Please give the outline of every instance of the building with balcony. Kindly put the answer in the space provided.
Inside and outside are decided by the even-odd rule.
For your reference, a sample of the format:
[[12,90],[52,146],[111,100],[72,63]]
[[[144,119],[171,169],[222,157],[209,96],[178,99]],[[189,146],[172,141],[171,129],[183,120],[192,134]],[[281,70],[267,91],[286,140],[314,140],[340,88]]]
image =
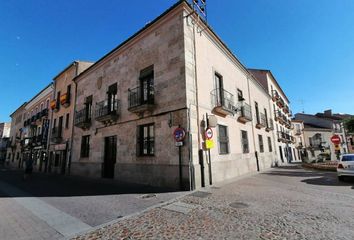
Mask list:
[[[331,160],[336,160],[341,153],[348,153],[347,140],[343,124],[342,119],[331,114],[333,113],[329,110],[323,113],[319,113],[314,115],[310,114],[299,113],[295,114],[295,120],[300,120],[304,122],[304,129],[305,147],[308,152],[308,157],[309,161],[317,160],[320,154],[323,155],[327,154]],[[333,135],[337,135],[341,139],[341,143],[337,145],[333,144],[330,139]]]
[[[74,101],[76,110],[74,125],[70,174],[108,178],[153,185],[187,189],[197,188],[241,175],[266,169],[275,164],[277,141],[274,124],[274,110],[271,105],[272,95],[268,91],[233,54],[215,33],[202,21],[196,21],[199,17],[186,1],[180,1],[167,11],[74,78],[77,95]],[[179,159],[179,150],[173,137],[173,131],[178,127],[185,128],[186,136],[181,147],[181,163]],[[208,149],[204,130],[211,126],[213,133],[213,148]],[[284,100],[283,106],[288,104],[285,94],[279,93]],[[57,112],[57,102],[52,105]]]
[[[49,112],[50,102],[52,100],[53,90],[53,85],[54,84],[50,83],[30,100],[26,103],[24,107],[23,120],[23,124],[21,128],[21,134],[20,143],[22,140],[21,149],[21,157],[17,160],[25,160],[32,157],[34,169],[40,171],[45,171],[47,166],[48,159],[48,155],[47,153],[50,118]],[[18,163],[20,166],[24,163],[20,162]]]
[[289,106],[290,102],[285,93],[274,76],[270,70],[252,69],[248,69],[252,74],[266,90],[269,95],[270,95],[271,99],[269,107],[271,110],[272,119],[274,119],[274,127],[276,134],[277,141],[276,142],[276,149],[277,159],[279,163],[290,162],[294,160],[299,160],[299,156],[295,153],[297,152],[294,143],[294,137],[292,134],[292,129],[291,118],[292,114]]
[[74,116],[75,110],[75,105],[76,87],[73,81],[73,79],[90,66],[93,64],[91,62],[75,61],[70,64],[62,71],[53,78],[53,89],[52,99],[50,103],[50,108],[51,120],[49,134],[49,146],[48,153],[49,151],[48,171],[54,173],[59,173],[63,174],[67,173],[70,165],[72,144],[73,124],[85,124],[81,122],[86,120],[81,117],[79,121],[76,121]]
[[21,167],[22,162],[22,155],[21,140],[23,136],[22,132],[24,127],[24,119],[25,121],[27,114],[26,116],[25,107],[26,103],[24,103],[18,108],[10,115],[11,119],[11,124],[9,140],[10,143],[7,148],[7,152],[6,163],[11,166],[14,167]]
[[293,119],[291,122],[291,123],[293,127],[292,131],[292,135],[295,141],[295,146],[296,150],[294,154],[295,155],[297,155],[297,158],[302,161],[306,159],[307,155],[307,153],[305,147],[304,127],[304,122],[301,120],[297,120]]
[[7,148],[11,145],[10,136],[11,122],[2,122],[4,123],[0,123],[0,164],[4,163],[6,161],[7,153]]

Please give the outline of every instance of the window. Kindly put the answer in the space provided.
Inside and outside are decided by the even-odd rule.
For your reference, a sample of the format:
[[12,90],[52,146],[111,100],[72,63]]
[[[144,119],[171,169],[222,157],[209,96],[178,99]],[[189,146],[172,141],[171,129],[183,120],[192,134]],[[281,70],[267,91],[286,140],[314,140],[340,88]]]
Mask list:
[[117,83],[113,84],[108,87],[107,97],[108,97],[107,101],[108,109],[108,113],[110,113],[116,110],[117,108]]
[[268,118],[267,111],[265,107],[264,109],[264,113],[266,121],[266,126],[269,127]]
[[58,136],[61,136],[63,125],[63,116],[61,116],[60,118],[59,116],[58,129]]
[[70,97],[71,91],[71,85],[70,83],[67,87],[67,93],[68,97]]
[[243,153],[249,153],[249,147],[248,138],[247,131],[245,131],[241,130],[241,141]]
[[242,90],[238,89],[237,88],[238,101],[242,101],[246,100],[243,98],[243,94]]
[[272,152],[272,146],[271,137],[268,137],[268,144],[269,152]]
[[66,116],[65,128],[69,128],[69,113],[67,113]]
[[47,99],[46,103],[46,107],[48,110],[49,106],[49,99]]
[[91,95],[87,97],[86,96],[85,103],[85,117],[86,119],[90,119],[91,118],[92,108],[92,95]]
[[258,135],[259,147],[261,153],[265,152],[264,151],[264,148],[263,139],[262,135]]
[[215,73],[215,82],[217,98],[217,102],[218,104],[223,106],[224,104],[224,98],[223,83],[223,79],[222,75],[221,75],[217,73]]
[[219,147],[219,153],[222,154],[228,154],[229,152],[229,144],[228,131],[227,126],[219,125],[218,124],[218,129],[219,137],[218,135]]
[[154,66],[152,65],[140,71],[140,77],[139,75],[140,83],[140,96],[141,94],[140,104],[153,103],[154,99],[154,87],[153,89],[154,81]]
[[144,125],[138,126],[137,137],[137,152],[139,156],[150,156],[154,155],[154,124],[148,124]]
[[56,106],[57,109],[60,109],[60,91],[57,92]]
[[259,112],[258,104],[259,103],[255,102],[256,120],[258,125],[260,123]]
[[89,157],[90,143],[90,135],[85,135],[87,136],[82,136],[81,147],[81,158]]

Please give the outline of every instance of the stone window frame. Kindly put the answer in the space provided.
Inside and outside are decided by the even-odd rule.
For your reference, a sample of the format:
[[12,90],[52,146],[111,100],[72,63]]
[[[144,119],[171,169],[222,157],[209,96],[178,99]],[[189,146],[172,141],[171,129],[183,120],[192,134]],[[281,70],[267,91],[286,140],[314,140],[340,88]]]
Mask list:
[[90,135],[86,135],[82,136],[81,140],[81,144],[80,157],[83,158],[87,158],[89,157],[90,149]]
[[[225,155],[230,153],[229,136],[228,129],[229,128],[225,125],[218,124],[218,136],[219,154],[221,155]],[[221,128],[225,128],[223,130],[226,134],[226,136],[221,136]],[[223,151],[222,147],[221,146],[222,144],[226,144],[226,151]]]
[[[153,123],[147,123],[149,124],[145,124],[137,126],[137,140],[136,144],[137,148],[137,156],[143,157],[148,156],[155,156],[155,124]],[[144,144],[146,140],[146,146],[147,150],[145,154],[144,149]],[[146,132],[144,130],[146,129]],[[145,134],[145,132],[146,133],[146,137]]]

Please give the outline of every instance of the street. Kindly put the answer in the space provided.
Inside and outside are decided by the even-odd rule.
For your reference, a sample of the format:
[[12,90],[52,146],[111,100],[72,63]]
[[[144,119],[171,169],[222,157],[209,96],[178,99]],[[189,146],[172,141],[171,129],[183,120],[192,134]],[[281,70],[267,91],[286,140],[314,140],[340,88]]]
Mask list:
[[20,172],[1,169],[0,178],[0,210],[1,214],[0,225],[0,239],[57,239],[74,237],[74,239],[350,239],[354,236],[353,223],[354,206],[353,201],[354,182],[350,178],[344,183],[337,182],[336,173],[302,169],[299,165],[293,164],[239,179],[235,181],[192,192],[171,192],[167,190],[148,188],[101,180],[96,180],[40,174],[35,174],[28,181],[22,182]]

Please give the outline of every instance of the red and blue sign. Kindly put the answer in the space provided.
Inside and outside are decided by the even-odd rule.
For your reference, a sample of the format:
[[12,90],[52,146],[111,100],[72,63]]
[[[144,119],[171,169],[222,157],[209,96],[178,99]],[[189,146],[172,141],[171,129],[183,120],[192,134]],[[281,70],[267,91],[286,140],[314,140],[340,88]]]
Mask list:
[[186,133],[184,129],[179,127],[175,129],[173,133],[173,136],[176,142],[182,142],[184,139],[186,135]]

